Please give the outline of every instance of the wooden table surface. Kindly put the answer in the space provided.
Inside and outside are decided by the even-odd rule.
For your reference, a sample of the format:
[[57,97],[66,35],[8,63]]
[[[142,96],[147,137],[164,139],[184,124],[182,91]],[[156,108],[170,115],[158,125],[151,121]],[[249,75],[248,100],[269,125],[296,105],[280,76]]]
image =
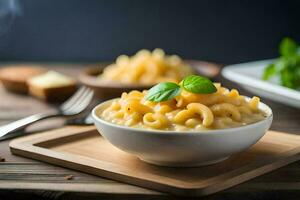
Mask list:
[[[0,200],[19,199],[93,199],[183,199],[179,197],[174,197],[158,192],[130,185],[83,173],[20,157],[11,154],[8,145],[10,141],[0,141],[0,156],[5,158],[5,162],[0,162]],[[281,199],[300,199],[300,161],[299,161],[239,185],[218,193],[202,198],[210,200],[229,199],[252,199],[270,199],[274,200]],[[0,85],[0,126],[20,118],[38,112],[43,111],[52,107],[42,102],[30,97],[8,93]],[[271,129],[275,130],[284,131],[293,134],[300,134],[300,110],[273,102],[269,100],[261,99],[273,108],[274,116],[274,120]],[[61,65],[62,67],[55,65],[47,65],[64,72],[75,75],[79,73],[80,69],[80,65]],[[51,120],[46,123],[40,123],[30,129],[34,130],[40,129],[61,126],[64,120],[59,119]],[[252,96],[253,94],[247,92],[231,82],[225,80],[220,76],[215,79],[223,82],[225,86],[230,88],[235,87],[239,89],[242,94]],[[71,180],[66,180],[68,175],[74,176]]]

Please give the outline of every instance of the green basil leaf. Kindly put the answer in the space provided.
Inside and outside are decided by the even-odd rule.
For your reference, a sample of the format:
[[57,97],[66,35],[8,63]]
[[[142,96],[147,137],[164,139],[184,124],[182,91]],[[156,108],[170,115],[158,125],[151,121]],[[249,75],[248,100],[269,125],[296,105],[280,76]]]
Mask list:
[[264,69],[263,78],[262,76],[263,80],[267,80],[271,78],[272,76],[276,74],[276,67],[274,63],[270,64]]
[[179,85],[175,83],[170,82],[166,82],[164,83],[160,83],[156,85],[150,89],[145,97],[146,100],[156,102],[160,102],[169,100],[179,95],[181,91],[181,89]]
[[195,75],[190,75],[182,80],[180,84],[184,89],[188,91],[193,93],[204,94],[210,94],[216,92],[217,90],[213,83],[208,79],[204,77]]
[[285,69],[281,71],[281,84],[286,87],[294,89],[295,87],[293,83],[293,71],[287,70],[289,69]]
[[280,50],[280,54],[283,56],[289,56],[297,54],[298,50],[298,46],[295,41],[290,38],[285,38],[281,41],[279,49]]

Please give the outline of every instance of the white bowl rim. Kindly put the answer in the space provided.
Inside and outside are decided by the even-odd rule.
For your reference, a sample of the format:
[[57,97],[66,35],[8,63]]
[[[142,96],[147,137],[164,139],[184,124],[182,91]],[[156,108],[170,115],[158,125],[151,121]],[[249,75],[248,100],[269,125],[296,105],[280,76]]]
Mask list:
[[[259,103],[259,107],[264,107],[266,112],[267,116],[266,118],[260,121],[250,124],[243,126],[230,128],[222,129],[217,129],[198,131],[176,131],[160,130],[150,129],[134,128],[126,126],[124,126],[112,123],[100,118],[100,117],[96,115],[96,110],[98,110],[101,106],[119,98],[115,98],[103,102],[94,107],[92,111],[92,115],[93,119],[101,123],[117,128],[129,131],[138,132],[147,132],[147,134],[157,134],[178,135],[193,135],[214,134],[227,133],[233,131],[242,131],[249,128],[259,126],[263,124],[268,120],[273,118],[273,114],[272,110],[268,105],[261,102]],[[251,99],[249,97],[245,96],[247,99]]]

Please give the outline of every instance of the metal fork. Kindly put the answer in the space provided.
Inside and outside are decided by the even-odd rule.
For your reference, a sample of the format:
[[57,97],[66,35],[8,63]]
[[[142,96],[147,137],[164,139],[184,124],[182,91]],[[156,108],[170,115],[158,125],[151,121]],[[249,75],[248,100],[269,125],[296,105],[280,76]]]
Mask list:
[[78,91],[53,112],[44,113],[36,114],[29,116],[11,123],[0,127],[0,140],[6,139],[9,135],[14,134],[18,131],[21,130],[34,123],[41,120],[54,117],[70,117],[78,115],[86,109],[92,100],[93,96],[93,91],[90,89],[84,86],[80,87]]

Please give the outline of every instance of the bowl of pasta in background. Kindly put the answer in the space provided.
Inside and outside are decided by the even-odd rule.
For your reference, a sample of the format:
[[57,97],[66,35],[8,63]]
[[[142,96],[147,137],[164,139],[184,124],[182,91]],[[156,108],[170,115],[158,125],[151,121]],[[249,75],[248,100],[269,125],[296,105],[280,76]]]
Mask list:
[[[133,90],[137,90],[141,91],[150,88],[157,83],[148,84],[142,83],[125,83],[109,80],[99,80],[99,75],[101,75],[106,67],[109,66],[109,63],[99,63],[98,66],[94,66],[86,68],[79,76],[79,81],[83,84],[93,89],[95,93],[96,97],[97,97],[103,100],[106,100],[118,97],[124,92],[128,92]],[[210,78],[214,78],[219,74],[220,68],[218,64],[203,61],[193,60],[184,60],[184,62],[188,64],[191,68],[195,74],[200,74]]]
[[92,114],[95,125],[100,134],[111,143],[111,144],[120,149],[136,156],[145,162],[161,166],[182,167],[191,167],[214,164],[222,161],[234,154],[238,153],[247,149],[257,142],[266,132],[269,128],[272,122],[273,116],[272,111],[269,106],[260,102],[258,108],[265,113],[265,118],[262,120],[254,123],[239,127],[213,130],[191,131],[171,131],[135,128],[114,124],[103,119],[98,115],[101,113],[111,104],[113,100],[109,100],[100,104],[93,109]]
[[99,81],[97,77],[102,73],[106,65],[104,64],[98,64],[101,66],[93,67],[89,67],[84,70],[79,76],[79,78],[80,82],[89,87],[93,89],[96,97],[103,100],[106,100],[118,97],[119,96],[124,92],[128,92],[132,90],[140,90],[140,91],[151,88],[154,84],[126,84],[110,81]]

